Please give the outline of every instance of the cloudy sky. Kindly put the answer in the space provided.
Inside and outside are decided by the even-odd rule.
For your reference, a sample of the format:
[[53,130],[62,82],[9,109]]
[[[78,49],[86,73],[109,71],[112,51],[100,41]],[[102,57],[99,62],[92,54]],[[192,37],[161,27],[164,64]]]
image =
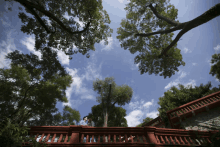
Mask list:
[[[163,94],[173,86],[177,86],[179,83],[185,85],[199,86],[202,83],[207,84],[210,80],[214,88],[220,84],[218,80],[209,74],[211,63],[210,65],[211,56],[216,53],[220,53],[220,42],[219,29],[220,18],[218,17],[198,27],[191,30],[183,35],[177,46],[180,50],[186,65],[179,67],[179,72],[170,78],[165,79],[161,76],[149,75],[148,73],[141,75],[136,64],[134,64],[134,58],[137,54],[132,55],[130,52],[120,47],[120,43],[116,38],[117,35],[116,30],[120,25],[121,19],[126,17],[125,5],[129,2],[126,0],[103,0],[103,6],[110,16],[111,22],[110,26],[113,30],[112,37],[108,38],[109,44],[105,46],[103,42],[95,45],[96,51],[90,51],[90,59],[80,54],[72,55],[73,59],[69,60],[67,56],[62,52],[58,52],[58,56],[61,63],[71,75],[74,81],[66,91],[66,93],[69,103],[62,103],[58,102],[56,106],[62,114],[64,105],[68,105],[79,111],[82,118],[90,113],[93,106],[100,104],[96,101],[97,93],[92,90],[93,81],[97,78],[104,80],[107,77],[113,76],[117,85],[128,84],[133,90],[133,96],[129,104],[122,106],[126,111],[126,117],[129,127],[134,127],[142,122],[143,119],[147,117],[156,118],[158,113],[157,108],[159,107],[158,103],[159,97],[163,96]],[[41,57],[41,53],[34,51],[34,36],[27,35],[20,31],[22,23],[18,17],[18,7],[21,4],[15,3],[13,4],[12,11],[6,11],[7,5],[4,1],[1,1],[0,9],[1,13],[1,17],[0,30],[1,34],[0,45],[0,68],[9,68],[10,60],[5,60],[4,58],[6,54],[15,50],[20,50],[23,54],[28,54],[31,52]],[[185,0],[172,0],[170,1],[178,10],[178,21],[183,22],[188,21],[200,15],[220,1],[218,0],[195,0],[191,1]],[[176,36],[179,31],[176,31],[174,37]]]

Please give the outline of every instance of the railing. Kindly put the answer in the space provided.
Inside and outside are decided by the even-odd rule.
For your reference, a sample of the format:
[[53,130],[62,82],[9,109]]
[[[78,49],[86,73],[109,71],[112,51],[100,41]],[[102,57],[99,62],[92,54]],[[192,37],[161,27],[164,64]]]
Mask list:
[[164,123],[159,115],[158,117],[145,124],[142,125],[142,127],[147,126],[154,126],[159,128],[160,127],[164,127]]
[[172,128],[179,128],[180,125],[173,125],[176,123],[182,120],[180,119],[184,117],[183,116],[187,118],[194,116],[199,113],[206,111],[208,111],[210,109],[220,106],[220,91],[212,94],[208,95],[204,97],[188,103],[174,109],[167,112],[167,115],[170,122]]
[[[201,145],[205,142],[210,142],[210,138],[211,134],[217,133],[219,131],[198,131],[178,129],[172,129],[151,127],[147,126],[143,127],[98,127],[76,126],[73,125],[69,126],[42,126],[30,127],[29,133],[31,136],[34,135],[36,140],[40,136],[39,142],[45,141],[49,147],[63,147],[78,146],[91,147],[112,146],[116,147],[129,146],[151,146],[153,143],[157,147],[161,147],[165,145],[169,145],[173,146],[178,145],[184,146],[195,145]],[[194,136],[196,131],[200,137]],[[27,142],[22,146],[28,146]],[[84,137],[86,137],[85,143],[83,141]],[[56,143],[55,141],[56,136],[58,141]],[[96,142],[94,142],[94,138],[96,138]],[[107,140],[105,139],[107,135]],[[130,136],[130,140],[128,139]],[[120,138],[123,137],[123,139]],[[91,137],[91,143],[90,139]]]

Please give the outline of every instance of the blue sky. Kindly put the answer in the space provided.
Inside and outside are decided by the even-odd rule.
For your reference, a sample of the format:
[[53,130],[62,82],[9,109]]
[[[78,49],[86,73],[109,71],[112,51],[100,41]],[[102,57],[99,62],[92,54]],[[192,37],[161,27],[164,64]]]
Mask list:
[[[90,113],[93,106],[99,104],[96,100],[97,93],[92,90],[93,81],[97,78],[104,80],[107,77],[113,76],[117,85],[127,84],[133,88],[133,96],[129,104],[122,106],[120,106],[126,110],[126,118],[129,127],[134,127],[142,122],[144,118],[149,117],[156,118],[158,113],[157,109],[159,106],[157,103],[160,97],[173,86],[177,86],[179,83],[185,85],[199,86],[202,83],[207,84],[210,80],[214,88],[219,85],[219,81],[214,77],[209,74],[211,63],[210,65],[211,56],[216,53],[220,53],[220,39],[219,32],[220,16],[198,27],[191,30],[183,35],[177,46],[180,50],[186,65],[179,67],[179,72],[170,78],[165,79],[161,76],[149,75],[148,73],[141,75],[136,64],[134,64],[134,57],[138,54],[132,54],[128,51],[120,47],[120,43],[116,38],[117,35],[116,30],[120,25],[121,19],[126,17],[125,5],[129,2],[126,0],[103,0],[103,6],[110,16],[111,22],[110,26],[113,30],[112,37],[108,38],[109,44],[104,46],[104,42],[96,43],[95,45],[96,51],[90,51],[90,58],[80,54],[72,55],[73,59],[69,60],[67,56],[62,52],[58,51],[58,57],[60,62],[66,69],[72,77],[74,81],[69,88],[67,88],[66,93],[69,103],[64,103],[58,102],[56,106],[59,110],[59,112],[63,112],[63,108],[66,104],[79,111],[82,118]],[[15,2],[12,8],[13,11],[6,12],[7,2],[1,1],[0,9],[1,13],[1,17],[0,30],[1,34],[0,45],[0,68],[10,68],[10,60],[5,60],[4,57],[7,53],[14,51],[16,49],[25,54],[33,53],[40,57],[41,57],[41,53],[34,51],[34,36],[27,35],[20,31],[22,23],[18,17],[18,8],[19,4]],[[172,0],[170,1],[178,10],[178,21],[183,22],[188,21],[200,15],[219,2],[219,0],[195,0],[191,1],[183,0]],[[176,31],[174,37],[176,36],[179,31]]]

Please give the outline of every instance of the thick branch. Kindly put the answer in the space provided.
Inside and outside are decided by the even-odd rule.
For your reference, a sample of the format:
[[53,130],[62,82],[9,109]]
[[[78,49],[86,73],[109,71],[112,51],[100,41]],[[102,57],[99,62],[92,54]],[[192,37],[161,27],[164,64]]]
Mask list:
[[[43,27],[44,27],[48,34],[52,33],[47,27],[42,20],[38,15],[33,9],[34,8],[26,7],[27,9],[31,11],[31,12],[36,18]],[[54,32],[53,31],[53,33],[54,33]]]
[[162,51],[160,56],[158,57],[163,57],[161,56],[166,55],[166,52],[173,46],[178,42],[182,35],[189,31],[190,30],[211,20],[216,17],[220,15],[220,3],[218,4],[217,4],[201,15],[194,19],[186,23],[185,27],[180,31],[176,37],[167,48],[166,48]]
[[173,20],[164,16],[160,15],[156,10],[157,4],[155,8],[152,6],[152,4],[149,5],[150,8],[157,17],[157,18],[161,19],[174,26],[178,26],[180,23]]
[[142,33],[135,34],[135,36],[147,37],[152,35],[161,34],[165,34],[170,33],[174,31],[180,30],[180,29],[184,28],[184,25],[182,24],[179,25],[173,28],[166,30],[160,30],[156,32],[146,33],[148,34]]
[[47,16],[51,18],[59,24],[64,30],[73,35],[74,34],[78,34],[82,33],[86,31],[90,25],[91,21],[87,23],[86,27],[81,31],[78,31],[72,32],[71,29],[66,27],[58,18],[48,11],[44,10],[44,8],[40,7],[33,3],[26,0],[25,1],[23,0],[14,0],[18,2],[27,8],[29,7],[34,8],[42,13]]

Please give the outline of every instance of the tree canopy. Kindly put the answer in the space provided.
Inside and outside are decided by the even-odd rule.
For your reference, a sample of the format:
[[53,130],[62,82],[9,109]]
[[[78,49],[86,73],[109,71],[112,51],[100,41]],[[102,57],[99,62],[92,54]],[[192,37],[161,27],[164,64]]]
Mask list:
[[142,127],[142,125],[146,124],[152,120],[153,120],[153,118],[147,117],[146,118],[142,120],[144,121],[135,127]]
[[[120,107],[117,107],[113,106],[112,110],[109,114],[108,119],[108,124],[107,122],[108,126],[106,127],[128,127],[127,122],[128,121],[124,118],[126,115],[126,110]],[[92,122],[93,120],[95,124],[95,127],[103,127],[104,122],[103,109],[101,104],[97,105],[95,105],[91,108],[92,112],[88,114],[87,118],[92,118]]]
[[101,80],[97,79],[93,82],[93,88],[95,92],[96,90],[99,95],[97,98],[97,102],[98,102],[102,105],[103,111],[104,120],[104,124],[103,126],[107,127],[108,117],[108,115],[116,103],[120,106],[125,105],[125,103],[129,103],[132,97],[133,93],[133,92],[132,88],[127,85],[117,86],[114,80],[114,77],[106,77],[105,80]]
[[159,100],[158,105],[159,103],[160,107],[159,109],[158,107],[159,115],[162,119],[164,121],[166,129],[169,125],[168,118],[166,114],[166,112],[173,109],[190,102],[203,97],[212,93],[217,92],[220,90],[220,86],[219,84],[219,88],[215,87],[211,88],[212,87],[211,82],[207,82],[209,83],[205,85],[201,84],[199,85],[201,86],[195,86],[193,89],[191,84],[191,86],[184,87],[184,85],[180,84],[178,85],[179,89],[176,87],[175,86],[171,87],[171,89],[166,92],[164,92],[164,96],[160,97]]
[[[1,102],[0,107],[2,108],[0,113],[1,117],[6,116],[15,122],[19,123],[21,125],[28,119],[32,117],[37,115],[41,116],[48,111],[48,113],[53,113],[58,110],[55,108],[57,101],[68,102],[67,100],[65,91],[67,87],[69,87],[72,82],[72,77],[66,73],[66,72],[55,57],[56,53],[53,54],[46,52],[43,53],[43,58],[48,60],[39,60],[37,56],[33,54],[28,55],[20,54],[17,50],[7,55],[6,58],[11,59],[11,69],[0,69],[0,100]],[[51,58],[54,58],[54,63],[49,66],[46,65],[51,63]],[[17,104],[17,108],[13,107]],[[45,121],[41,123],[46,124]]]
[[[56,111],[48,110],[43,113],[40,118],[41,119],[35,120],[28,120],[27,122],[27,126],[65,126],[76,125],[73,121],[79,122],[80,120],[80,112],[74,109],[73,109],[69,106],[64,106],[63,110],[63,114],[62,116],[60,112],[57,113],[56,114],[57,110],[58,111],[56,107]],[[54,115],[51,113],[56,113]]]
[[[95,51],[94,44],[104,40],[106,45],[108,44],[107,37],[111,37],[111,33],[114,31],[105,23],[110,24],[111,21],[105,9],[103,11],[102,0],[70,0],[66,1],[52,0],[37,0],[39,1],[32,0],[6,0],[4,1],[17,2],[22,6],[18,6],[20,11],[18,15],[24,25],[21,26],[21,31],[30,35],[35,35],[35,49],[42,51],[45,47],[61,50],[67,55],[72,55],[77,53],[81,53],[89,58],[89,51],[91,50]],[[82,23],[77,22],[77,17]],[[84,29],[80,29],[81,26]],[[72,59],[72,57],[69,58]]]
[[[132,54],[139,52],[139,55],[135,56],[134,62],[139,65],[139,70],[141,74],[147,73],[147,71],[150,75],[153,73],[156,75],[164,76],[164,78],[173,76],[177,70],[178,71],[178,67],[182,65],[185,66],[185,62],[182,60],[182,56],[179,49],[177,47],[177,43],[182,36],[187,32],[194,28],[199,26],[215,18],[220,15],[220,3],[214,6],[196,18],[192,20],[185,22],[181,23],[177,20],[178,10],[174,6],[169,3],[170,0],[131,0],[127,5],[125,9],[127,12],[126,19],[122,19],[121,26],[117,30],[118,35],[117,38],[121,42],[121,46],[126,50],[128,49]],[[214,65],[210,72],[214,74],[219,74]],[[173,32],[180,30],[180,31],[173,41],[172,38],[174,34]],[[218,57],[217,64],[218,66],[220,62]]]

